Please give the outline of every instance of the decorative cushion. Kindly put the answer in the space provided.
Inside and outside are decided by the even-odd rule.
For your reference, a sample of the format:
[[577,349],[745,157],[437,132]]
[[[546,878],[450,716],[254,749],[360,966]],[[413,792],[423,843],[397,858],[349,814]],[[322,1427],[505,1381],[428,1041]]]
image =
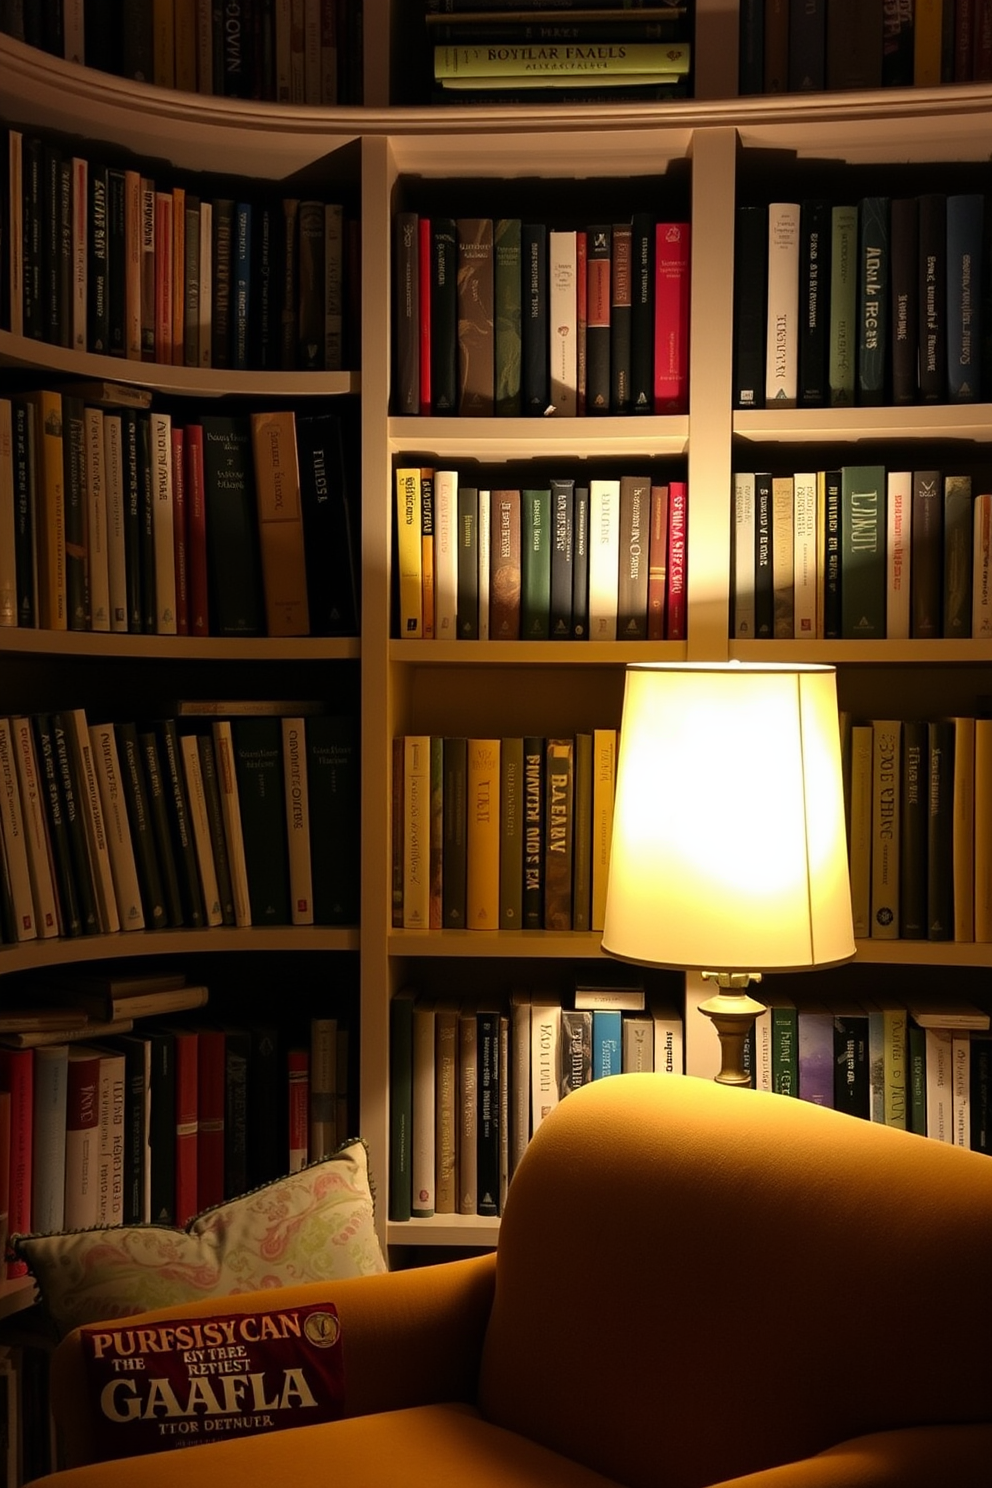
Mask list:
[[78,1326],[207,1297],[383,1272],[386,1266],[374,1228],[374,1212],[364,1143],[355,1139],[327,1158],[242,1196],[202,1212],[181,1229],[158,1225],[105,1227],[81,1231],[11,1237],[15,1253],[26,1262],[37,1283],[42,1301],[61,1336]]
[[154,1325],[100,1324],[81,1331],[81,1346],[98,1449],[102,1460],[206,1443],[339,1419],[343,1412],[344,1380],[340,1324],[333,1304],[317,1303],[310,1306],[172,1320]]

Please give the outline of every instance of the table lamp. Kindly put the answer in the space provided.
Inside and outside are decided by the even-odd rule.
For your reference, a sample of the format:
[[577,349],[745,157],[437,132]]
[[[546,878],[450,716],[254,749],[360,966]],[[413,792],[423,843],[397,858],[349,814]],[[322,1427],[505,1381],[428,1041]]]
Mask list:
[[750,1085],[743,1058],[746,1039],[762,1006],[747,991],[763,972],[808,970],[844,962],[854,953],[835,672],[830,666],[729,663],[632,664],[627,668],[618,758],[610,866],[602,947],[609,955],[639,965],[701,971],[717,990],[700,1008],[713,1020],[720,1038],[722,1066],[715,1079],[729,1085]]

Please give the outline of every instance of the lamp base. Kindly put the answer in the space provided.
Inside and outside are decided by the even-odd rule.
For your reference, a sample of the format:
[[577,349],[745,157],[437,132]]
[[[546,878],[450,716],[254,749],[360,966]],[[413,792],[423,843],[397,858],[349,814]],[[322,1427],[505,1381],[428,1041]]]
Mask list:
[[716,1082],[732,1086],[750,1087],[751,1077],[744,1067],[744,1052],[747,1036],[753,1028],[756,1016],[765,1011],[765,1006],[748,995],[747,988],[751,982],[760,982],[761,974],[757,972],[721,972],[703,971],[703,980],[714,981],[720,990],[716,994],[699,1005],[699,1010],[711,1019],[715,1026],[720,1040],[721,1052],[721,1069],[715,1077]]

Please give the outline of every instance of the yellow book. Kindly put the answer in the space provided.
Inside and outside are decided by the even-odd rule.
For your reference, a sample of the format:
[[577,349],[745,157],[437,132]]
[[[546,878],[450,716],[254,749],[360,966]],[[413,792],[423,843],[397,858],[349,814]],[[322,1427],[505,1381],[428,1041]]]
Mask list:
[[66,557],[64,519],[64,479],[61,394],[47,390],[38,390],[28,395],[33,406],[35,422],[35,524],[37,548],[38,622],[40,629],[67,630]]
[[296,440],[295,416],[292,410],[253,412],[251,422],[267,632],[271,636],[301,636],[310,632],[300,480]]
[[500,740],[475,738],[468,740],[467,778],[467,896],[466,927],[477,930],[494,930],[499,928]]
[[406,735],[403,742],[403,928],[427,930],[430,925],[430,821],[431,811],[430,770],[430,735]]
[[396,470],[396,515],[397,547],[396,556],[399,585],[399,626],[398,633],[401,638],[421,638],[423,634],[423,558],[422,527],[421,472],[420,467],[401,467]]
[[942,84],[941,71],[943,6],[952,4],[952,0],[915,0],[914,19],[914,85],[918,87],[934,87]]

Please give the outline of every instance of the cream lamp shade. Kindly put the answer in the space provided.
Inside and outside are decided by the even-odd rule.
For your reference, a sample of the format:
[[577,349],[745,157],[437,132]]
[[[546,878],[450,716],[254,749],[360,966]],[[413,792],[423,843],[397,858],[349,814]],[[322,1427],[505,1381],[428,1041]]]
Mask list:
[[734,973],[807,969],[842,962],[854,954],[835,672],[831,666],[733,663],[635,664],[627,668],[619,749],[603,949],[610,955],[644,965]]

